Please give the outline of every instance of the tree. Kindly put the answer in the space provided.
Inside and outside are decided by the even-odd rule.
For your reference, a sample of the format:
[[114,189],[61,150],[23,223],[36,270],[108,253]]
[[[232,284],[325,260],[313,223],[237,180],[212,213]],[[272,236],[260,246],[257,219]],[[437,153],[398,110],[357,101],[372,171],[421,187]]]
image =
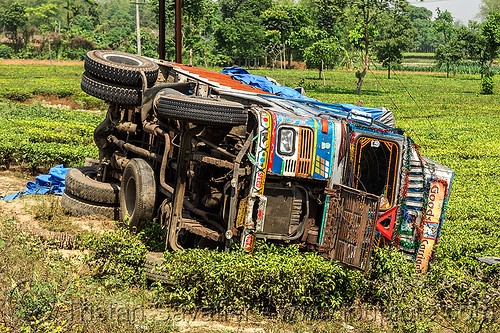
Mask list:
[[483,27],[479,23],[474,21],[470,21],[468,26],[461,26],[456,30],[457,34],[457,38],[462,41],[464,54],[466,58],[476,60],[480,62],[481,66],[481,79],[486,72],[486,63],[490,60],[486,51],[486,40],[482,32]]
[[[449,77],[450,67],[454,67],[455,68],[458,63],[462,60],[463,56],[463,43],[458,39],[456,35],[451,35],[448,42],[439,46],[436,50],[436,57],[440,65],[445,64],[446,66],[447,77]],[[454,75],[456,72],[454,69]]]
[[287,41],[287,43],[290,49],[294,54],[294,58],[296,58],[299,60],[304,60],[304,51],[315,42],[328,38],[328,33],[325,31],[317,29],[313,27],[309,27],[305,26],[307,27],[303,27],[298,31],[293,31]]
[[355,0],[347,2],[351,11],[346,11],[344,12],[356,18],[357,27],[356,31],[351,30],[350,39],[353,44],[358,48],[362,50],[361,57],[361,64],[362,70],[356,74],[358,78],[356,93],[360,95],[363,81],[369,68],[370,62],[370,53],[371,45],[376,35],[376,31],[377,23],[380,23],[380,19],[386,11],[399,10],[407,4],[405,0]]
[[500,10],[500,0],[483,0],[480,2],[482,2],[479,8],[479,12],[478,16],[484,19],[487,19],[491,11],[496,11]]
[[412,5],[408,5],[406,10],[410,16],[413,25],[417,31],[414,38],[415,42],[416,50],[419,52],[434,52],[435,36],[433,29],[432,12],[424,7],[417,7]]
[[26,10],[25,6],[19,3],[13,3],[0,17],[0,21],[3,27],[7,30],[11,32],[15,45],[15,51],[17,52],[19,49],[19,38],[18,33],[26,24]]
[[220,22],[215,29],[214,36],[216,43],[217,52],[234,63],[235,62],[241,65],[243,60],[247,64],[251,60],[263,55],[265,32],[265,28],[260,14],[272,6],[271,0],[248,0],[242,2],[238,0],[220,0],[219,3],[222,16]]
[[395,10],[384,19],[384,24],[379,28],[378,35],[374,43],[376,57],[382,64],[388,68],[388,79],[390,79],[391,65],[395,63],[400,64],[402,60],[403,56],[402,52],[407,50],[413,45],[413,37],[416,33],[416,30],[413,26],[408,13],[402,12],[398,12]]
[[434,22],[433,23],[435,32],[442,34],[443,38],[443,41],[439,43],[442,44],[446,44],[449,40],[450,37],[453,32],[453,18],[451,14],[451,13],[446,10],[443,12],[438,7],[437,12],[437,16]]
[[306,61],[308,68],[314,68],[319,69],[319,79],[323,78],[323,84],[325,87],[325,80],[324,73],[325,67],[334,64],[335,59],[338,53],[339,48],[336,44],[332,39],[323,39],[313,44],[304,51],[304,57]]
[[488,75],[491,76],[491,67],[494,60],[498,53],[500,46],[500,11],[492,11],[489,15],[487,20],[484,24],[482,28],[482,35],[484,39],[484,46],[486,58],[489,59],[489,64]]

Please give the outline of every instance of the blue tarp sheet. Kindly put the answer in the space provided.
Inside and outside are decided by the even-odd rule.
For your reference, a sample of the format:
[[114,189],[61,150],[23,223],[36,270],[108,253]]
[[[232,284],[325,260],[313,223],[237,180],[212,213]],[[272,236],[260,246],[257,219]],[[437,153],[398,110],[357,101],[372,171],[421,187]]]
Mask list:
[[265,77],[250,74],[248,71],[243,68],[234,66],[232,67],[225,67],[221,72],[221,73],[229,75],[234,79],[236,79],[246,84],[254,87],[259,88],[267,92],[280,96],[290,98],[294,98],[308,100],[313,100],[309,98],[302,95],[297,91],[289,87],[276,85]]
[[369,113],[373,119],[378,119],[382,114],[382,110],[377,108],[360,107],[352,104],[342,103],[325,103],[303,96],[297,91],[289,87],[276,85],[265,77],[250,74],[247,70],[241,67],[234,66],[232,67],[226,67],[220,72],[229,75],[233,78],[238,80],[244,83],[261,89],[265,91],[276,95],[282,97],[300,102],[307,101],[319,107],[326,109],[325,111],[331,110],[349,113],[353,109]]
[[0,200],[1,199],[8,201],[15,199],[19,197],[31,194],[51,194],[62,195],[65,185],[65,178],[67,171],[71,168],[64,168],[63,165],[59,165],[50,169],[49,174],[44,175],[40,175],[35,178],[35,182],[28,182],[25,190],[12,194],[8,195],[4,197],[0,196]]

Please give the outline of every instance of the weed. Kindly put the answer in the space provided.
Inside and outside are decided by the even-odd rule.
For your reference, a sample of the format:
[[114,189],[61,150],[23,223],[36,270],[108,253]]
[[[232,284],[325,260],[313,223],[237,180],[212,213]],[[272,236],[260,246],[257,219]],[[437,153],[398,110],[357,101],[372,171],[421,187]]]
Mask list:
[[80,240],[83,249],[89,250],[89,254],[85,256],[84,262],[91,268],[95,277],[103,281],[106,286],[110,288],[115,288],[137,284],[145,284],[145,275],[142,269],[142,264],[147,252],[146,248],[136,237],[124,229],[119,228],[115,231],[110,231],[101,235],[85,234],[80,234]]
[[78,229],[75,229],[75,226],[71,223],[69,218],[64,212],[60,204],[60,199],[55,196],[43,196],[38,203],[31,207],[32,212],[35,218],[39,223],[41,227],[47,230],[58,232],[78,232]]

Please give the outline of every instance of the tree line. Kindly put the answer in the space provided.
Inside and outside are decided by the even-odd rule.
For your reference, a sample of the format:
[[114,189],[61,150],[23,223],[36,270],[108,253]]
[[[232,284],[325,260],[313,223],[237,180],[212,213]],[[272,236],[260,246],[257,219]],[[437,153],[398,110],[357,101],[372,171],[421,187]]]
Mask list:
[[[433,52],[440,63],[445,65],[449,74],[464,59],[480,62],[482,74],[491,75],[491,68],[500,46],[500,0],[483,0],[480,20],[463,24],[455,21],[448,11],[437,11],[435,18],[430,10],[412,5],[404,0],[183,0],[183,60],[193,65],[212,66],[239,65],[290,68],[297,62],[305,62],[308,68],[318,68],[320,79],[325,69],[336,67],[356,69],[358,93],[371,63],[375,61],[388,69],[401,63],[403,51]],[[107,48],[135,53],[137,48],[136,25],[136,6],[134,2],[119,0],[14,0],[0,0],[0,22],[1,32],[0,57],[58,59],[83,59],[88,49]],[[158,58],[158,0],[137,0],[139,3],[142,55]],[[174,0],[167,0],[166,51],[168,61],[175,59],[174,36]]]

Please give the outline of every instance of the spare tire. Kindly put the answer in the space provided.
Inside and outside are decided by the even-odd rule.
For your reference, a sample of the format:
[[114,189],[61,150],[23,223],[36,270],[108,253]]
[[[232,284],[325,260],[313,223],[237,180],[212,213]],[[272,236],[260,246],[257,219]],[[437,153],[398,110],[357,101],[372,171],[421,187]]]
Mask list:
[[229,101],[224,101],[202,98],[191,97],[184,95],[175,95],[164,95],[159,98],[158,103],[158,116],[166,120],[171,119],[190,122],[198,124],[202,124],[218,126],[235,125],[241,125],[246,124],[248,116],[247,111],[242,104]]
[[142,87],[142,78],[141,71],[145,74],[148,87],[153,86],[157,78],[159,69],[158,65],[150,60],[140,56],[124,52],[108,50],[94,50],[87,53],[84,66],[86,71],[97,78],[107,81],[123,85],[138,87]]
[[90,95],[111,103],[122,105],[128,105],[137,106],[141,105],[142,95],[142,88],[128,87],[114,84],[106,82],[92,76],[91,74],[84,72],[82,76],[81,85],[82,90]]
[[94,166],[85,166],[83,167],[78,167],[69,169],[66,175],[65,184],[65,192],[75,197],[96,203],[113,205],[117,206],[119,202],[118,200],[118,196],[120,185],[117,181],[113,182],[101,182],[96,180],[97,172],[97,168]]
[[103,216],[112,219],[116,219],[118,216],[118,206],[113,206],[102,204],[93,203],[77,197],[75,197],[65,191],[62,196],[61,203],[64,212],[74,216],[83,216],[94,215]]
[[122,181],[119,194],[120,210],[120,220],[126,223],[132,231],[136,231],[140,229],[140,221],[149,220],[153,219],[156,197],[156,183],[153,169],[150,164],[143,159],[139,158],[133,158],[126,165],[122,175]]

